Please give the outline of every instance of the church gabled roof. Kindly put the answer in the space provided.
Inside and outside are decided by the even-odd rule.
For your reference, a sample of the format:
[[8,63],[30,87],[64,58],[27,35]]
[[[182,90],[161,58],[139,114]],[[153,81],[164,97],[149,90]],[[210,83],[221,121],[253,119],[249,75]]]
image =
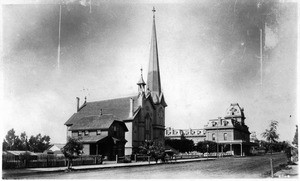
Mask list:
[[167,107],[167,105],[165,101],[163,93],[162,92],[159,99],[159,103],[163,105],[165,107]]
[[127,119],[129,115],[130,107],[130,98],[133,98],[134,102],[134,110],[135,112],[138,108],[137,100],[137,96],[133,96],[129,97],[121,98],[106,100],[91,102],[86,102],[84,106],[76,113],[73,114],[65,124],[65,125],[69,126],[73,124],[77,121],[85,117],[92,116],[98,116],[102,113],[103,114],[111,114],[116,117],[121,121]]
[[113,123],[114,122],[119,122],[123,127],[127,129],[124,123],[120,121],[117,120],[120,119],[114,116],[115,115],[108,114],[107,115],[103,115],[91,116],[84,117],[74,122],[72,126],[71,126],[69,130],[71,131],[80,130],[93,130],[104,129],[108,129]]
[[152,94],[147,94],[149,95],[145,96],[146,100],[149,100],[151,104],[153,109],[157,109],[155,107],[155,103],[152,96],[150,95]]

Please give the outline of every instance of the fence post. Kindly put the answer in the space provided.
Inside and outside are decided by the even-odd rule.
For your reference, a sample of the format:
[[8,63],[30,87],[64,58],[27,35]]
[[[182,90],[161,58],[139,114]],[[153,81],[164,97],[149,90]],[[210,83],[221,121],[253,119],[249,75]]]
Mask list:
[[150,165],[150,156],[148,156],[148,161]]
[[273,178],[274,177],[273,172],[273,167],[272,158],[270,158],[271,172],[271,177]]
[[116,163],[118,163],[118,155],[116,155]]
[[49,167],[48,158],[48,154],[47,157],[46,167]]
[[134,157],[136,163],[137,161],[137,155],[135,153]]

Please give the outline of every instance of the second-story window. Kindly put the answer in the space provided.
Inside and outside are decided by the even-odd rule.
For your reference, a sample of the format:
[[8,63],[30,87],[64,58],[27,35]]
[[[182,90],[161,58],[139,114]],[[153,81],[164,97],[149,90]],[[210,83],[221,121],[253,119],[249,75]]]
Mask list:
[[224,133],[224,140],[227,140],[227,133]]
[[82,136],[82,131],[79,131],[78,134],[78,136]]
[[113,127],[113,136],[117,136],[117,126],[115,124]]
[[215,134],[213,132],[212,136],[212,140],[215,141],[216,137],[215,139]]
[[101,135],[101,130],[97,130],[97,135]]
[[89,135],[89,131],[86,130],[85,133],[85,135]]

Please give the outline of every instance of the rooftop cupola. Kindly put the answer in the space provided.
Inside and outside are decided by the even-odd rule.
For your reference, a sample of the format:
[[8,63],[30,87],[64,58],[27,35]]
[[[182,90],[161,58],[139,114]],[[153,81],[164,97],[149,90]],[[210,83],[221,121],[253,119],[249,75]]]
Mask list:
[[141,93],[145,91],[145,86],[146,84],[143,79],[143,71],[142,73],[143,69],[141,67],[140,71],[141,69],[141,75],[140,79],[137,84],[138,85],[138,89],[139,93]]

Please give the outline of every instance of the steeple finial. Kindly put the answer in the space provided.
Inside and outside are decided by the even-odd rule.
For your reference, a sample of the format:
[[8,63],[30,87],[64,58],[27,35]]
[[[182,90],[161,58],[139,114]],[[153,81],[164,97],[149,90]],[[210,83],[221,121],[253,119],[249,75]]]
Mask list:
[[153,13],[153,18],[155,18],[155,13],[156,11],[154,6],[152,11]]

